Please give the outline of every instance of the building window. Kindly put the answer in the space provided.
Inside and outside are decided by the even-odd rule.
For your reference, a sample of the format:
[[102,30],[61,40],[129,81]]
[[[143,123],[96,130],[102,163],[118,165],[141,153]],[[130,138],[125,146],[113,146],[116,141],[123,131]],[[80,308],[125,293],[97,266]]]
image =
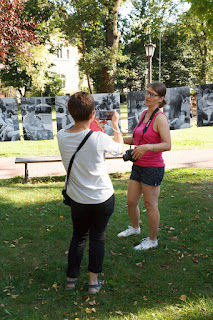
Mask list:
[[57,53],[57,57],[60,58],[62,58],[62,49],[63,45],[61,44],[62,45],[58,45]]
[[67,59],[71,58],[70,57],[70,53],[68,48],[67,50]]
[[62,81],[62,88],[65,88],[66,86],[66,76],[63,74],[61,74],[60,77]]

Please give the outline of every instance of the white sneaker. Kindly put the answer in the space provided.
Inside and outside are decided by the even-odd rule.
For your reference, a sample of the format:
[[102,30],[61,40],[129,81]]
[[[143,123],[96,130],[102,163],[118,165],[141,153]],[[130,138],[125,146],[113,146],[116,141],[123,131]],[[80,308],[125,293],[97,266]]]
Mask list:
[[136,235],[140,234],[140,227],[138,228],[137,229],[132,227],[133,226],[128,226],[128,229],[125,230],[121,232],[117,235],[119,238],[123,237],[127,237],[131,235]]
[[136,250],[146,250],[152,248],[154,248],[158,246],[158,241],[157,239],[153,241],[154,240],[152,240],[148,237],[141,240],[143,241],[138,245],[133,248]]

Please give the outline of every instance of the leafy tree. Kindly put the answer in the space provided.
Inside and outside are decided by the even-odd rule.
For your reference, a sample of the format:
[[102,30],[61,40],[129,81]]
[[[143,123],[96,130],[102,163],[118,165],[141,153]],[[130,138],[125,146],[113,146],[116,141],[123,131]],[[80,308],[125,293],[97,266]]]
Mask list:
[[[12,47],[8,48],[7,55],[4,62],[5,66],[1,71],[0,78],[3,85],[7,86],[11,86],[17,89],[21,95],[25,95],[26,91],[29,90],[36,91],[40,93],[46,90],[49,91],[59,92],[61,88],[61,81],[57,80],[53,80],[53,73],[49,71],[41,72],[39,74],[40,82],[34,79],[38,75],[38,71],[34,72],[30,72],[23,64],[24,60],[27,65],[29,61],[28,69],[32,67],[32,51],[29,57],[29,45],[25,41],[24,45],[25,51],[25,55],[23,56],[22,52],[17,52],[16,48]],[[59,24],[59,17],[55,9],[55,5],[49,0],[27,0],[22,6],[22,0],[19,5],[22,10],[16,11],[20,19],[24,19],[24,21],[34,21],[35,28],[34,29],[35,38],[39,38],[39,42],[44,44],[47,43],[52,50],[50,51],[54,52],[54,48],[51,42],[52,36],[59,33],[58,22]],[[32,49],[34,57],[37,50],[37,55],[42,53],[41,47],[40,47]],[[35,69],[40,67],[38,61],[34,65]],[[53,82],[57,88],[53,90]],[[18,3],[14,2],[14,7]],[[30,49],[34,48],[31,44]],[[41,74],[44,77],[41,79]],[[9,3],[14,1],[8,1]],[[32,89],[32,83],[34,86]],[[36,59],[38,60],[38,55]]]
[[[161,80],[169,87],[207,83],[212,77],[212,68],[211,60],[212,44],[208,36],[207,29],[201,19],[194,14],[190,10],[177,16],[176,8],[173,8],[171,1],[160,1],[139,0],[134,1],[136,10],[135,13],[135,18],[131,18],[133,22],[130,29],[127,28],[123,36],[124,48],[122,53],[129,57],[125,62],[118,65],[118,72],[116,82],[116,87],[122,89],[126,87],[131,90],[140,90],[145,88],[145,76],[144,72],[147,66],[147,62],[145,54],[144,45],[148,40],[149,34],[151,31],[152,42],[156,44],[156,48],[152,63],[153,69],[153,80],[158,80],[159,76],[159,35],[161,35]],[[170,16],[179,18],[167,21]]]
[[17,57],[17,59],[21,67],[31,79],[31,83],[33,87],[40,91],[41,96],[42,95],[48,82],[48,78],[46,77],[48,70],[51,66],[52,60],[51,56],[48,50],[44,45],[36,46],[31,45],[28,43],[27,45],[29,54],[27,55],[29,56],[21,56]]
[[94,86],[98,92],[114,92],[114,83],[117,70],[117,61],[119,58],[119,47],[120,33],[117,27],[118,17],[118,11],[123,0],[99,0],[74,0],[72,1],[60,1],[60,5],[67,5],[66,10],[61,9],[61,11],[64,22],[63,28],[67,35],[68,39],[78,46],[79,51],[82,55],[79,62],[81,71],[82,69],[87,76],[90,92],[92,92],[92,88],[90,82],[90,77],[92,77]]
[[10,48],[12,48],[14,52],[22,52],[22,53],[26,52],[25,42],[27,41],[33,43],[34,43],[38,40],[35,35],[34,32],[36,25],[33,19],[28,20],[23,16],[23,12],[25,4],[24,1],[12,0],[0,0],[0,9],[1,13],[0,18],[0,62],[5,63],[6,58]]
[[[25,70],[22,70],[20,65],[15,56],[5,60],[5,64],[3,69],[1,69],[0,78],[2,83],[5,87],[9,87],[11,86],[17,89],[20,95],[24,96],[26,92],[31,86],[31,78],[27,75]],[[8,54],[10,57],[10,52]]]
[[212,0],[187,0],[190,4],[191,2],[191,12],[197,16],[203,23],[207,31],[209,37],[213,38],[213,4]]
[[195,15],[191,10],[191,9],[183,15],[181,22],[182,29],[182,33],[187,35],[185,43],[185,55],[188,55],[190,58],[192,63],[191,78],[191,82],[195,84],[205,84],[212,81],[213,75],[212,55],[213,49],[213,44],[210,38],[208,30],[202,19]]

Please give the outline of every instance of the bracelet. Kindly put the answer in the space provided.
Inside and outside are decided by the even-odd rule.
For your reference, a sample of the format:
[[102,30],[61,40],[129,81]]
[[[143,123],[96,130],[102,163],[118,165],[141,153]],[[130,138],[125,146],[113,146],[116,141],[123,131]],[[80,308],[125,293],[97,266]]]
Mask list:
[[120,135],[123,136],[123,134],[119,131],[115,129],[112,127],[113,131],[114,131]]
[[154,144],[152,145],[153,147],[153,151],[151,152],[154,152]]

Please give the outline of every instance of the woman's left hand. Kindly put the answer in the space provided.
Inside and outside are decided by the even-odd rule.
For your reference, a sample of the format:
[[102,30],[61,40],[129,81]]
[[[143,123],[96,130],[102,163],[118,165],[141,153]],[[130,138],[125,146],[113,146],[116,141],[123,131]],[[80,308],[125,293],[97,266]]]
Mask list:
[[136,160],[141,158],[148,150],[148,145],[139,145],[141,146],[136,146],[136,147],[132,153],[133,158]]

